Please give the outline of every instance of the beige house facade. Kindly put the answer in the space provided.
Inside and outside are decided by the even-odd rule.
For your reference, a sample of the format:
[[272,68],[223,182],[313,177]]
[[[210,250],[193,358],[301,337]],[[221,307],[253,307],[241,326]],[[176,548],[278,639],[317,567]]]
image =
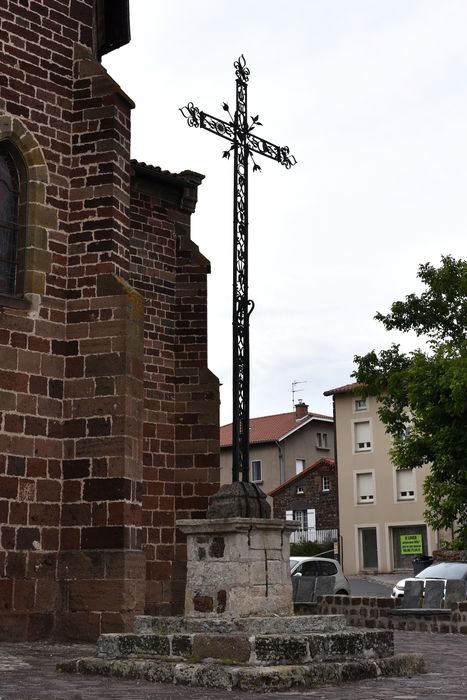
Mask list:
[[396,470],[389,457],[391,440],[378,416],[378,403],[374,397],[363,398],[358,395],[358,384],[350,384],[324,392],[333,396],[336,434],[341,559],[346,574],[351,575],[364,572],[375,572],[382,573],[412,570],[413,558],[422,555],[430,555],[438,547],[440,539],[448,539],[447,534],[433,531],[426,523],[423,516],[425,505],[423,494],[423,484],[430,467],[401,471]]
[[[323,457],[334,458],[334,424],[331,416],[308,412],[308,405],[298,402],[294,412],[278,414],[250,419],[250,481],[257,483],[263,491],[267,494]],[[221,426],[220,433],[220,484],[230,483],[232,478],[232,424]],[[272,498],[267,498],[272,506]]]

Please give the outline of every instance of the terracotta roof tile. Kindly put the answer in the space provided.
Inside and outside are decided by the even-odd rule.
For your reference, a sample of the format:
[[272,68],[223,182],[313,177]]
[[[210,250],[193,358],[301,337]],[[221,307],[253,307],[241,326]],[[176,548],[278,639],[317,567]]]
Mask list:
[[[332,417],[327,415],[309,412],[307,416],[297,421],[295,410],[293,412],[255,418],[250,419],[250,444],[269,442],[279,440],[284,436],[291,431],[309,423],[311,419],[323,419],[332,421]],[[220,427],[220,443],[221,447],[226,447],[232,445],[232,423]]]
[[286,488],[296,481],[323,464],[331,466],[335,466],[335,460],[332,458],[320,458],[308,467],[303,470],[299,473],[293,476],[287,480],[271,491],[270,491],[268,495],[271,496],[279,493],[282,489]]
[[346,393],[351,392],[360,385],[359,383],[355,382],[353,383],[347,384],[336,388],[325,391],[323,395],[328,396],[335,394]]

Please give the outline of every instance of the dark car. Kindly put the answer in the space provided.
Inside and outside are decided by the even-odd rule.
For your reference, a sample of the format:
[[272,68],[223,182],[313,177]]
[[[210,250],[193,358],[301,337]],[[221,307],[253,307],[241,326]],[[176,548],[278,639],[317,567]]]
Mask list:
[[434,580],[462,580],[466,582],[466,591],[467,589],[467,562],[461,561],[443,561],[431,565],[425,568],[414,577],[410,577],[402,579],[394,586],[391,598],[403,598],[405,587],[405,582],[409,580],[414,580],[421,579],[425,581],[429,579]]

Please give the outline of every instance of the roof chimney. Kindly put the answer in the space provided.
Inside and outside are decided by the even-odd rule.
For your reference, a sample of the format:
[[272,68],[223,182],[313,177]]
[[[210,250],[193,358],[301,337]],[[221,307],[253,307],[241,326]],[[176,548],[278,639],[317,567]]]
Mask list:
[[302,419],[308,415],[308,405],[303,402],[304,401],[299,400],[297,404],[295,405],[296,419],[297,421]]

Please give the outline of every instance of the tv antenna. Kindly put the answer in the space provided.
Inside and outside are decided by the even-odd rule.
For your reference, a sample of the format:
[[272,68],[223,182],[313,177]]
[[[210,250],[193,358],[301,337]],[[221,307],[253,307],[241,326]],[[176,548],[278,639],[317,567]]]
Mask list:
[[307,380],[305,380],[299,381],[295,380],[293,381],[292,382],[292,395],[293,409],[295,409],[295,394],[303,391],[303,389],[297,389],[296,387],[297,385],[307,383]]

